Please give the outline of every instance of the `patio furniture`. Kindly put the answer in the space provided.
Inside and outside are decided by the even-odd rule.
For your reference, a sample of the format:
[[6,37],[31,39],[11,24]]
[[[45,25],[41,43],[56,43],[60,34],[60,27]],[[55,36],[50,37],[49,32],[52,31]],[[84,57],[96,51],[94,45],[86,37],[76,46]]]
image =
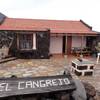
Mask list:
[[91,52],[90,48],[86,47],[81,49],[80,47],[75,47],[73,48],[72,49],[72,54],[76,54],[74,55],[79,56],[80,54],[85,55],[90,55],[91,53]]
[[97,64],[98,64],[100,57],[100,53],[98,53],[97,56],[97,62],[96,60]]
[[83,76],[88,75],[92,75],[94,71],[93,68],[94,70],[94,63],[86,59],[76,59],[72,61],[71,71],[75,73],[75,74],[79,76],[82,75]]

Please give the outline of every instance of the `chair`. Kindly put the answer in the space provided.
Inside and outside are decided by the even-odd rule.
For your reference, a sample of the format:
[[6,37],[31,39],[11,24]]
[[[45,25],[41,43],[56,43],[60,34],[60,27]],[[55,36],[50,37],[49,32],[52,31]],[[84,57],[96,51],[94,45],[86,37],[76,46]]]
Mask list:
[[98,53],[97,56],[97,62],[96,60],[97,64],[98,64],[100,57],[100,53]]

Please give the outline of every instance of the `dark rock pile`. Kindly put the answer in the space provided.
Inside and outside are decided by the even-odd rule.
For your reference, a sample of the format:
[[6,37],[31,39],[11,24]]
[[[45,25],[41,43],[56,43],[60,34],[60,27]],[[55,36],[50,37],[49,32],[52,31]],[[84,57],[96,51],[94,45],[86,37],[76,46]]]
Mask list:
[[90,100],[95,100],[96,92],[95,88],[90,84],[85,82],[83,82],[83,84],[85,88],[87,96],[87,99]]

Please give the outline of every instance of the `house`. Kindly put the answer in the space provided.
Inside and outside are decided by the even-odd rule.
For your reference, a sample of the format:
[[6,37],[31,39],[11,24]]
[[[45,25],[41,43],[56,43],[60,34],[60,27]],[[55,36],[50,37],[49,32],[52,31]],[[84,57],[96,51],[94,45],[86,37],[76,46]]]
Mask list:
[[[7,39],[9,40],[3,43],[11,43],[9,49],[9,53],[10,53],[15,56],[21,57],[38,58],[49,58],[50,55],[57,54],[71,54],[73,48],[82,47],[89,47],[91,48],[96,38],[98,33],[92,30],[92,28],[83,21],[81,20],[77,21],[63,20],[51,20],[35,19],[9,18],[2,14],[0,14],[0,37],[6,37],[6,39],[9,35],[11,39]],[[12,44],[11,42],[12,40]]]

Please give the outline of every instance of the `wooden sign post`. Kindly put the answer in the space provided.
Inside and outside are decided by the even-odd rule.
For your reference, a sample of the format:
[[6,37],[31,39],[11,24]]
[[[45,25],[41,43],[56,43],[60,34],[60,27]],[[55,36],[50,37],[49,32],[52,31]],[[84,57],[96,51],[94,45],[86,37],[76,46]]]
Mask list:
[[31,94],[42,93],[52,92],[61,91],[68,91],[66,90],[71,91],[76,89],[74,88],[76,88],[73,80],[71,76],[69,75],[59,75],[55,76],[41,77],[37,77],[31,78],[33,77],[21,78],[4,78],[0,79],[0,97],[16,96],[17,95]]

